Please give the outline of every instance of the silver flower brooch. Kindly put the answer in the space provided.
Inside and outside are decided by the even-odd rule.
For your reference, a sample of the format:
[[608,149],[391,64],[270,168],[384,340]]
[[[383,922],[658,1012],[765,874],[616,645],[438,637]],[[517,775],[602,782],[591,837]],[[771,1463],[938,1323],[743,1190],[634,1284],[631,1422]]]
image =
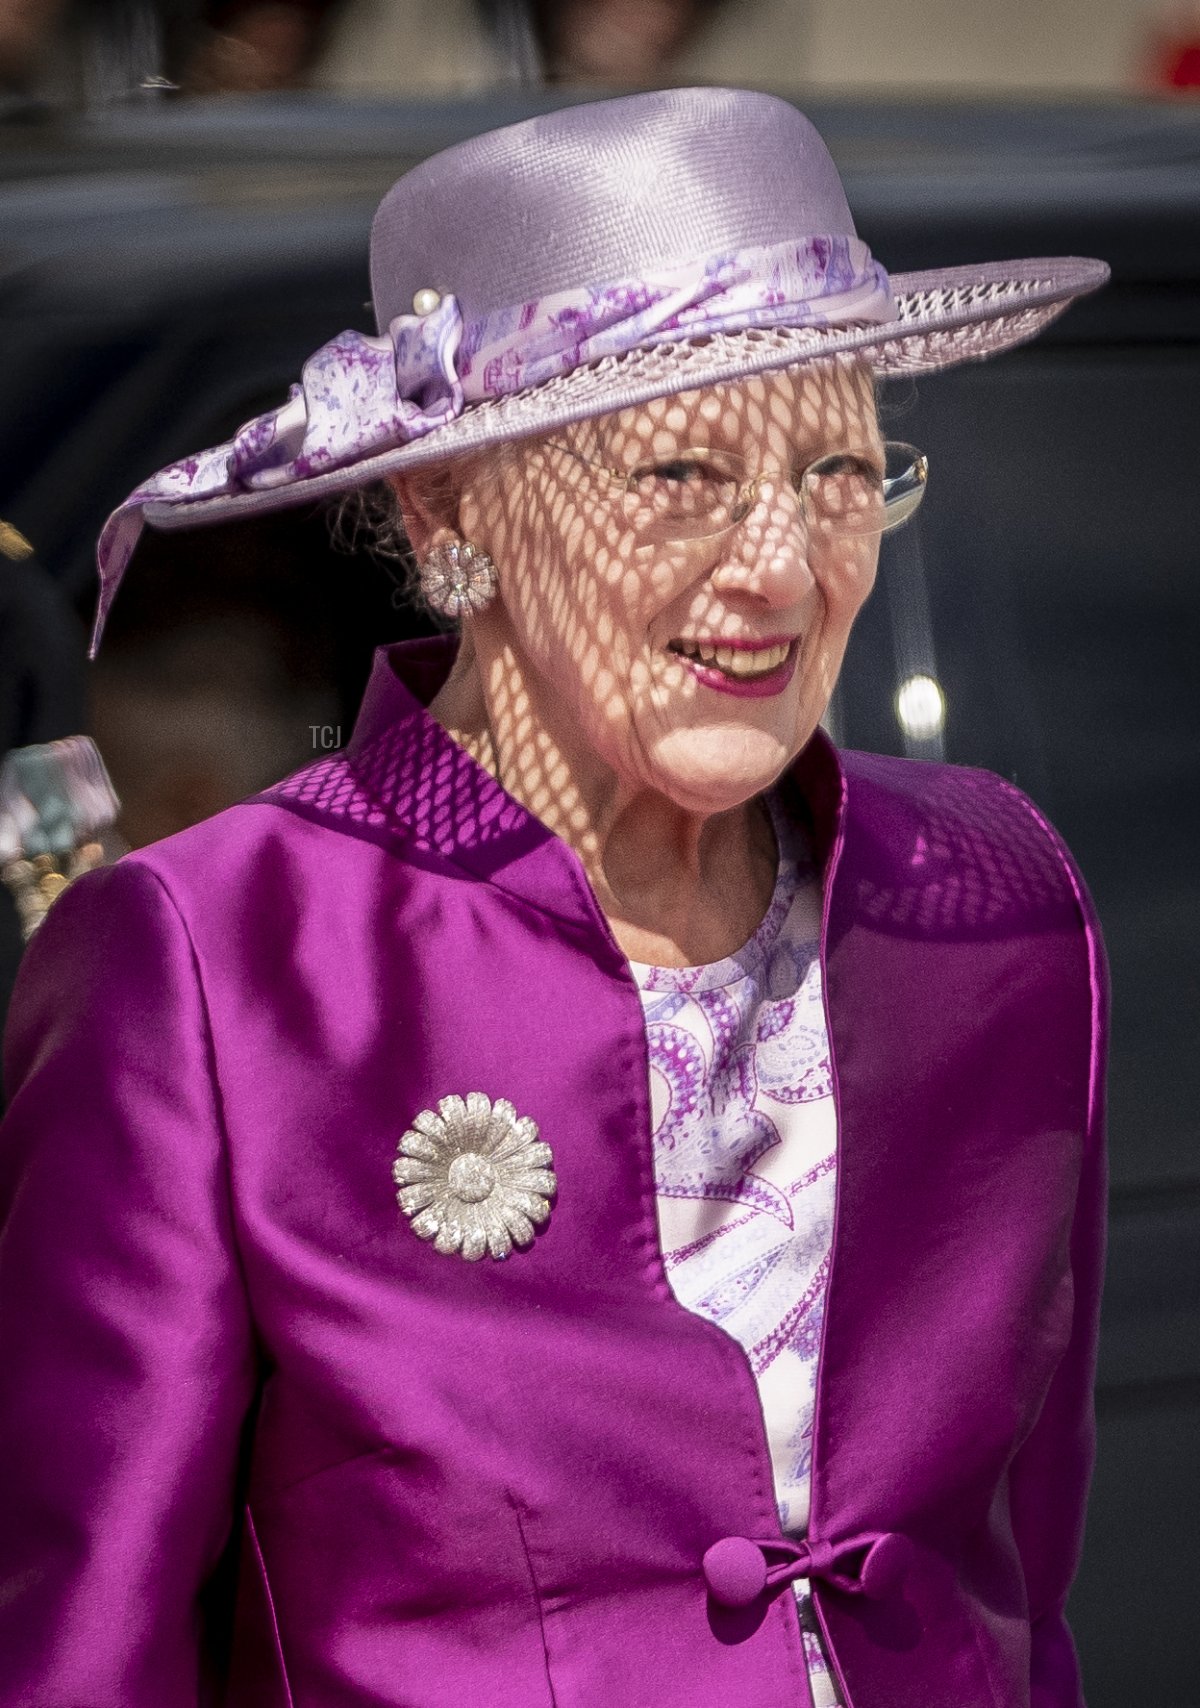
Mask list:
[[538,1126],[531,1118],[518,1116],[512,1104],[503,1098],[493,1102],[482,1092],[442,1097],[435,1110],[422,1110],[400,1140],[393,1171],[399,1205],[419,1237],[433,1241],[436,1251],[475,1261],[487,1255],[500,1260],[532,1242],[536,1226],[547,1221],[557,1182],[548,1165],[553,1161],[550,1146],[538,1140]]

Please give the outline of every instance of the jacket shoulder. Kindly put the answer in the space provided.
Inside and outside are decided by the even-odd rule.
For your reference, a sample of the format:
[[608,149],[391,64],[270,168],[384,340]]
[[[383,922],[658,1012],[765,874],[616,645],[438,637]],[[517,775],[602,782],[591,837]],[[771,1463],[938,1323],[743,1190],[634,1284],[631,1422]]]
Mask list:
[[1023,916],[1027,921],[1068,912],[1091,932],[1098,930],[1094,906],[1074,856],[1043,810],[1015,784],[986,769],[845,750],[839,755],[846,775],[846,838],[871,872],[889,885],[923,892],[926,907],[975,925]]

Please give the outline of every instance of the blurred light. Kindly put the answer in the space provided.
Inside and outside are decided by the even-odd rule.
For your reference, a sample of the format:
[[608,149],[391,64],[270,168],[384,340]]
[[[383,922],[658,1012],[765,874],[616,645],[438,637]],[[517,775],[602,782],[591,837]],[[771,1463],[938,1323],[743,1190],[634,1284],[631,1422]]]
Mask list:
[[906,678],[897,691],[895,702],[897,720],[905,736],[915,740],[927,740],[939,736],[944,728],[946,707],[944,694],[936,679],[926,674],[916,674]]

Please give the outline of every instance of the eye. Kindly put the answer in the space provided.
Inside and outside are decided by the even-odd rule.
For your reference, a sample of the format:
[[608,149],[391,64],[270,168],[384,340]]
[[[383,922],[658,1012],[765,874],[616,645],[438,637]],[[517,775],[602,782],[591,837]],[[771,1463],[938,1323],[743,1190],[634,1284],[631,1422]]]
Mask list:
[[853,480],[866,486],[881,489],[884,481],[884,469],[864,455],[857,453],[843,452],[832,454],[813,463],[805,473],[820,480]]
[[836,532],[871,534],[882,531],[885,524],[885,469],[864,453],[847,451],[831,454],[814,462],[803,475],[800,488],[813,519]]
[[656,483],[679,486],[721,482],[726,477],[714,462],[691,457],[681,457],[665,461],[641,465],[633,471],[630,477],[631,484],[638,485]]
[[626,513],[633,526],[646,535],[666,528],[665,537],[685,537],[708,525],[714,516],[722,521],[738,490],[738,481],[717,455],[693,449],[636,467],[627,477]]

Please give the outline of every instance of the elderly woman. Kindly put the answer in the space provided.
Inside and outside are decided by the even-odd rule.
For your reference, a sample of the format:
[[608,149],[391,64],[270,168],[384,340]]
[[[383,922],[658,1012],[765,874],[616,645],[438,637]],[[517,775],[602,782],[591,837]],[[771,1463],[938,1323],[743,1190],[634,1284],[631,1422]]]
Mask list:
[[833,164],[806,119],[776,99],[689,89],[576,108],[477,139],[429,160],[391,190],[373,227],[376,338],[347,332],[312,357],[288,405],[141,486],[106,529],[94,646],[142,518],[175,528],[390,481],[432,605],[461,621],[460,637],[381,649],[350,743],[253,798],[79,880],[56,905],[24,960],[6,1046],[11,1106],[3,1131],[0,1702],[27,1707],[315,1707],[712,1708],[1070,1708],[1082,1698],[1063,1605],[1077,1560],[1092,1444],[1091,1395],[1102,1239],[1104,962],[1087,896],[1066,851],[1030,802],[996,776],[836,751],[818,728],[885,532],[915,508],[926,476],[920,453],[880,437],[873,377],[986,355],[1029,336],[1106,271],[1089,261],[1021,262],[890,280],[856,235]]

